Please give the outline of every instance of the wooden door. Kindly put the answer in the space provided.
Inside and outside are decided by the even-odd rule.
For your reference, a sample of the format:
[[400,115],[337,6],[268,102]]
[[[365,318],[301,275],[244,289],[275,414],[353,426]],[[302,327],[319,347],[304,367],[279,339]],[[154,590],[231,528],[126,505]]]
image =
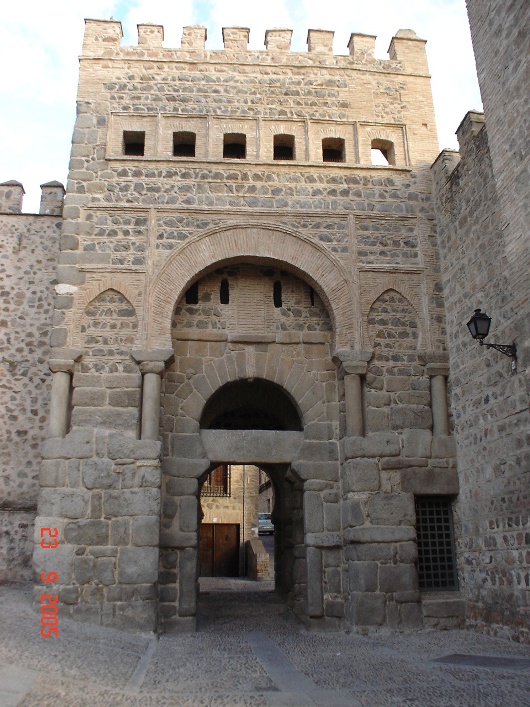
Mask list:
[[239,576],[239,524],[216,524],[201,523],[200,536],[200,576]]

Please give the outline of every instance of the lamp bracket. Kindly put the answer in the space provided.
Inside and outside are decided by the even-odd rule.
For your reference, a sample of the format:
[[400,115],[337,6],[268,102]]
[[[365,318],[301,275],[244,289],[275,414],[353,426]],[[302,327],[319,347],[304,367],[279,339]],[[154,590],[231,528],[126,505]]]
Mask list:
[[516,348],[515,344],[511,345],[504,345],[492,343],[485,343],[483,340],[479,340],[480,345],[497,350],[503,354],[508,356],[516,360],[517,356]]

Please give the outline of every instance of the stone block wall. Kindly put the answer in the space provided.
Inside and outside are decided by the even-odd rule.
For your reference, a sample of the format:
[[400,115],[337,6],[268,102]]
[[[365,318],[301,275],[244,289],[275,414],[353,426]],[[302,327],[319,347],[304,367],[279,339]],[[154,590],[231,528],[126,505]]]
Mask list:
[[[529,613],[528,521],[530,452],[528,445],[529,418],[527,389],[528,344],[527,331],[529,315],[527,289],[517,290],[517,281],[511,278],[511,239],[506,233],[505,215],[499,197],[489,146],[489,129],[482,115],[472,112],[467,114],[458,130],[461,154],[443,151],[433,167],[438,226],[447,313],[451,376],[450,395],[454,416],[461,490],[456,509],[463,536],[458,541],[462,592],[467,600],[467,622],[483,630],[528,641]],[[478,306],[492,317],[491,333],[486,341],[509,344],[515,341],[518,349],[518,374],[511,375],[510,359],[496,351],[482,348],[471,338],[465,324]],[[527,279],[529,267],[528,251],[525,247],[517,256],[520,276]]]
[[[157,617],[161,470],[159,460],[160,442],[135,440],[121,433],[97,432],[93,429],[78,429],[61,438],[48,439],[43,446],[40,479],[41,488],[35,536],[34,562],[37,581],[35,592],[36,598],[44,591],[58,594],[62,613],[104,625],[152,631],[156,629]],[[58,547],[44,549],[41,545],[41,527],[58,529]],[[57,582],[44,586],[40,582],[41,572],[58,574]]]
[[61,233],[62,217],[57,211],[51,215],[33,215],[21,213],[23,188],[18,182],[8,182],[0,186],[0,491],[0,580],[30,579],[32,575],[31,560],[33,549],[33,526],[37,505],[39,468],[41,448],[46,433],[51,374],[48,366],[50,333],[53,322],[54,288]]

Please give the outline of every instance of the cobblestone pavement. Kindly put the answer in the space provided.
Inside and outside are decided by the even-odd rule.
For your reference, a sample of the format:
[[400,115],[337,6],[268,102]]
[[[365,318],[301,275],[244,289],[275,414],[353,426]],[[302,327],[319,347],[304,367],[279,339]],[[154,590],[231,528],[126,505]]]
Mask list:
[[[271,590],[272,583],[214,579],[201,581],[199,632],[191,635],[135,635],[61,618],[59,639],[42,639],[38,617],[31,605],[31,584],[0,586],[0,707],[63,705],[221,706],[340,705],[429,707],[526,706],[530,704],[530,650],[515,643],[464,631],[364,635],[307,632]],[[440,658],[457,654],[468,658],[450,658],[452,662],[439,662]],[[489,661],[471,656],[490,656]]]

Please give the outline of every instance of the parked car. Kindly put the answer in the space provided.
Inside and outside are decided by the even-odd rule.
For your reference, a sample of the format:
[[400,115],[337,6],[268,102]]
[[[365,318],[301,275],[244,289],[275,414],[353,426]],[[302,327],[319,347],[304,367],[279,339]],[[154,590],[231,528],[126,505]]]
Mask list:
[[258,534],[274,534],[274,526],[272,522],[270,513],[258,513]]

